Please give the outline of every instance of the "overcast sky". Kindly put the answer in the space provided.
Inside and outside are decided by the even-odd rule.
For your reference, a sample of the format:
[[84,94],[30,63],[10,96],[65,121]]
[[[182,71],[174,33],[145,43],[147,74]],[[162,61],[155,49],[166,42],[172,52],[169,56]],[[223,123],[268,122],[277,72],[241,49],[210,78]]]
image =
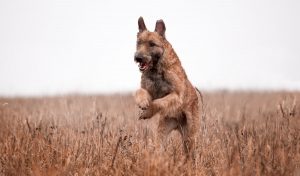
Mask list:
[[216,0],[198,1],[171,1],[151,0],[147,1],[129,0],[124,1],[106,0],[102,1],[56,0],[45,1],[39,0],[0,0],[0,95],[36,95],[74,93],[95,93],[133,91],[139,87],[140,73],[137,66],[133,60],[136,38],[138,17],[143,16],[148,29],[153,31],[156,20],[163,19],[167,27],[166,36],[173,46],[179,57],[192,83],[202,89],[300,89],[300,1],[292,0],[214,1]]

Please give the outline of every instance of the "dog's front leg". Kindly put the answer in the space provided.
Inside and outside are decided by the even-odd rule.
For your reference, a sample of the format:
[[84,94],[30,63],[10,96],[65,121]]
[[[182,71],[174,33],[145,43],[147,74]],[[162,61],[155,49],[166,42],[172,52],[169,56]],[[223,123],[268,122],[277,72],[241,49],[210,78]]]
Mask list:
[[150,106],[148,106],[150,107],[145,110],[143,110],[139,116],[140,121],[142,119],[149,119],[157,115],[159,115],[159,113],[156,113],[152,110],[155,110]]
[[141,88],[137,90],[135,94],[135,101],[136,103],[139,107],[140,108],[143,110],[147,109],[149,107],[150,103],[152,100],[152,98],[148,91],[142,88]]
[[181,96],[175,92],[172,92],[166,96],[159,99],[154,100],[151,105],[153,113],[154,114],[158,112],[159,112],[160,116],[164,116],[164,117],[168,116],[172,116],[176,115],[182,106],[183,102],[183,100],[182,96]]
[[162,98],[154,100],[149,104],[148,108],[147,108],[140,114],[139,119],[147,119],[151,118],[155,116],[165,117],[170,116],[176,116],[178,113],[183,103],[183,99],[176,93],[175,92],[170,94]]
[[141,114],[140,113],[139,119],[147,119],[151,118],[155,116],[162,116],[160,117],[172,116],[176,115],[182,104],[182,101],[176,93],[175,92],[170,94],[162,98],[154,100],[149,104],[148,108],[144,109]]
[[135,101],[136,103],[142,111],[141,112],[139,115],[139,119],[147,119],[151,118],[154,114],[152,106],[150,106],[152,99],[151,95],[149,93],[146,89],[141,88],[137,90],[135,94]]

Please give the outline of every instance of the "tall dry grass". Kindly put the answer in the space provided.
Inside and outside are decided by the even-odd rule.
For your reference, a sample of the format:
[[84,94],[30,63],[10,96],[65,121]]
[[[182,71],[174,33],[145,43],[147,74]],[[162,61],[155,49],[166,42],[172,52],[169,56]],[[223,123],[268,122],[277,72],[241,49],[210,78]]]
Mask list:
[[131,96],[127,95],[93,96],[68,96],[41,98],[28,98],[0,99],[0,175],[7,175],[300,175],[300,93],[294,92],[224,92],[204,93],[204,101],[200,132],[197,137],[195,163],[185,163],[179,134],[174,131],[169,138],[166,152],[162,153],[155,141],[157,119],[146,120],[142,121],[137,120],[137,110]]

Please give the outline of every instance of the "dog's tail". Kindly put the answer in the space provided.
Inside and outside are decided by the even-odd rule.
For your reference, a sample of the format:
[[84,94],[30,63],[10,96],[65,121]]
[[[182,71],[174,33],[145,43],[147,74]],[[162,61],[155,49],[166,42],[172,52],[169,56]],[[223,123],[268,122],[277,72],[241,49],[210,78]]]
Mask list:
[[197,97],[200,97],[201,103],[202,105],[204,102],[203,95],[200,90],[196,87],[195,88],[196,92],[197,91],[199,96]]
[[206,117],[205,112],[205,107],[203,94],[201,92],[196,86],[195,89],[197,94],[198,100],[198,105],[201,109],[202,113],[201,112],[202,115],[201,116],[203,121],[205,121],[205,115]]

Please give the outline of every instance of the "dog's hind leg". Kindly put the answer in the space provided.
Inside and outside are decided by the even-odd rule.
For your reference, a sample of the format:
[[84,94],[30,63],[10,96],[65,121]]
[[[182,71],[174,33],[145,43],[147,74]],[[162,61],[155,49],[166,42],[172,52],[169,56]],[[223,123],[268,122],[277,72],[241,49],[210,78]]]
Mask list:
[[179,122],[179,126],[178,129],[182,137],[183,147],[185,153],[187,158],[193,157],[192,158],[194,161],[195,153],[196,136],[197,138],[196,134],[199,124],[199,114],[198,109],[193,109],[197,111],[188,112],[184,112]]
[[171,118],[159,117],[159,121],[157,137],[157,141],[160,145],[160,150],[165,150],[167,145],[167,140],[168,136],[172,130],[178,128],[178,123],[177,119],[173,118]]

